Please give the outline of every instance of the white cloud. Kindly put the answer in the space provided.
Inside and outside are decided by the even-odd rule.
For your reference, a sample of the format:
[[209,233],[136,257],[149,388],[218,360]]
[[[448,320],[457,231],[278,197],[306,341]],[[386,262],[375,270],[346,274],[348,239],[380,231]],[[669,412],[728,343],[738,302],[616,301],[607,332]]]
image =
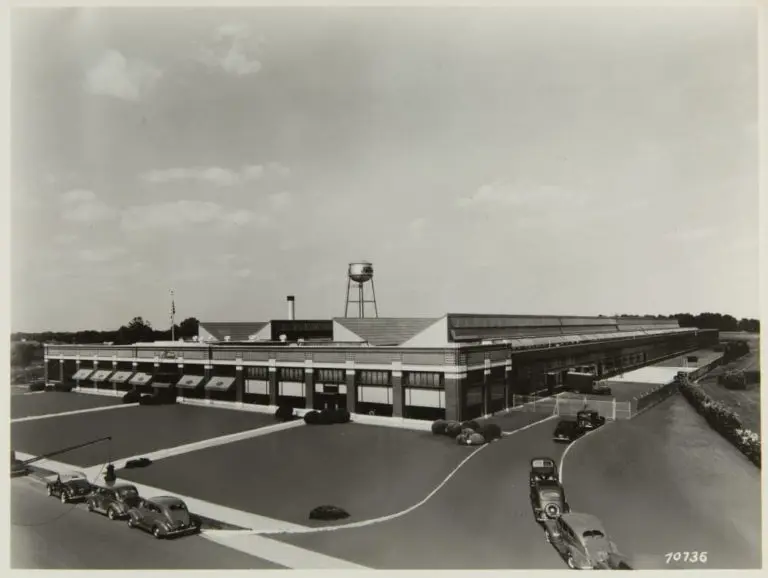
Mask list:
[[287,191],[283,191],[271,194],[269,197],[269,201],[273,208],[277,210],[281,210],[289,207],[292,203],[293,198],[291,193]]
[[203,48],[199,57],[200,61],[212,68],[220,69],[233,76],[245,76],[259,72],[262,66],[260,61],[253,54],[256,48],[255,44],[247,27],[237,24],[230,24],[219,27],[215,34],[215,40],[211,45]]
[[420,217],[413,220],[409,223],[408,228],[411,234],[418,237],[422,235],[427,224],[427,219],[423,217]]
[[537,207],[557,208],[566,205],[570,206],[582,204],[586,201],[586,197],[582,194],[555,186],[544,186],[540,185],[528,187],[503,181],[498,181],[479,187],[473,194],[457,199],[457,205],[462,208],[473,208],[488,207],[492,208],[507,207]]
[[83,203],[66,210],[62,214],[62,219],[70,221],[84,223],[92,223],[98,221],[108,220],[114,217],[116,212],[113,208],[99,201]]
[[74,189],[66,192],[62,195],[62,200],[67,203],[83,202],[94,201],[96,198],[96,194],[89,190],[78,189]]
[[678,229],[667,234],[667,238],[677,240],[683,242],[694,242],[703,240],[712,237],[718,233],[717,229],[710,227],[699,227],[701,228]]
[[53,240],[55,244],[62,245],[70,244],[76,241],[79,238],[75,235],[71,234],[62,234],[55,236]]
[[234,275],[237,277],[242,278],[246,278],[251,276],[252,272],[250,269],[244,268],[245,269],[240,269],[236,271],[235,271]]
[[281,176],[286,176],[289,172],[287,168],[276,163],[272,163],[266,168],[261,165],[248,165],[236,170],[219,167],[172,168],[149,171],[141,175],[141,179],[151,184],[162,184],[177,181],[199,181],[221,187],[229,187],[259,180],[271,173]]
[[229,225],[240,226],[254,221],[254,216],[250,211],[242,210],[229,211],[217,203],[209,202],[181,200],[181,201],[160,203],[149,205],[132,207],[123,212],[121,223],[123,229],[129,231],[136,231],[150,229],[166,229],[179,228],[192,225],[199,225],[220,223]]
[[78,251],[77,255],[80,260],[92,263],[101,263],[109,261],[128,253],[124,248],[116,247],[107,247],[105,248],[99,248],[95,249],[89,248]]
[[103,54],[98,63],[86,73],[85,87],[93,94],[109,96],[128,101],[138,101],[150,91],[163,74],[159,69],[145,62],[135,59],[128,59],[122,54],[115,50],[109,50]]

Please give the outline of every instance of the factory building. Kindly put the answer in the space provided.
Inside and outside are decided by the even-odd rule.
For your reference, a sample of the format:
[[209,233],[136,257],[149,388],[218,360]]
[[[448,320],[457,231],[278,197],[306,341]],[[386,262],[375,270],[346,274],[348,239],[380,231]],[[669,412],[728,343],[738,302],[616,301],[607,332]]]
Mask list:
[[127,391],[134,388],[148,392],[165,387],[175,389],[176,395],[229,405],[254,404],[270,406],[285,404],[300,408],[347,407],[351,412],[421,419],[469,419],[510,408],[513,394],[525,394],[560,386],[565,372],[575,367],[591,366],[599,378],[608,376],[717,343],[718,331],[681,328],[675,320],[603,317],[451,314],[427,318],[345,317],[326,320],[295,320],[294,298],[288,297],[288,318],[262,322],[201,322],[196,341],[123,345],[46,345],[46,379],[85,388]]

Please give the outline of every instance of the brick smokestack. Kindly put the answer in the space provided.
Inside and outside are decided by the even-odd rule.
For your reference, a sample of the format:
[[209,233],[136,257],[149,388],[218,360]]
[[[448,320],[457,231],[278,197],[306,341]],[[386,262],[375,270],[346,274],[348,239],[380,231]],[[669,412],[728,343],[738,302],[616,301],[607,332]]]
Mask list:
[[287,295],[288,311],[288,320],[294,320],[295,318],[295,299],[293,295],[289,295],[288,297]]

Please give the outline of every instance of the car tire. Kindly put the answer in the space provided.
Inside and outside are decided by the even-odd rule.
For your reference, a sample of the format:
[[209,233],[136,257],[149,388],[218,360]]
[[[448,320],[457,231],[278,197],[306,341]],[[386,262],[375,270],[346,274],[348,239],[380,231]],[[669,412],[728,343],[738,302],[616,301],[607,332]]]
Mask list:
[[111,520],[113,521],[117,518],[115,510],[111,507],[107,509],[107,517]]
[[163,536],[162,535],[159,526],[154,526],[152,532],[153,536],[157,539],[162,539]]
[[567,564],[570,569],[577,569],[576,563],[571,555],[568,555],[566,561]]
[[53,495],[53,491],[51,487],[52,486],[47,486],[46,491],[46,492],[48,496],[52,496]]
[[92,501],[88,501],[86,505],[88,513],[89,512],[94,512],[95,509]]
[[133,518],[134,517],[129,517],[127,521],[127,524],[129,528],[136,528],[136,524]]
[[60,500],[62,504],[64,504],[68,503],[68,497],[66,492],[62,492],[60,495]]

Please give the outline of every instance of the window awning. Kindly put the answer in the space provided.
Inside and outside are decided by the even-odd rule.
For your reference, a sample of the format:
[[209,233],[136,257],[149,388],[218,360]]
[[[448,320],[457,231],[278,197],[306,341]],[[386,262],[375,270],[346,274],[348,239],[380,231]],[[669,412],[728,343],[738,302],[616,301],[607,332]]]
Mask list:
[[183,375],[181,379],[176,384],[177,388],[190,389],[194,389],[198,387],[202,382],[205,376],[195,375]]
[[165,388],[169,388],[173,386],[178,379],[175,377],[170,378],[167,376],[162,376],[160,377],[156,377],[152,383],[152,387]]
[[205,386],[205,390],[210,390],[226,392],[233,386],[235,377],[212,377],[209,381]]
[[98,370],[90,377],[90,381],[99,383],[106,381],[108,376],[113,372],[110,370]]
[[92,369],[79,369],[72,377],[73,380],[83,380],[95,370]]
[[152,376],[148,374],[139,372],[134,375],[129,382],[132,385],[143,385],[148,384],[152,380]]
[[133,372],[129,371],[118,371],[113,374],[109,379],[110,382],[117,383],[125,383],[129,379]]

